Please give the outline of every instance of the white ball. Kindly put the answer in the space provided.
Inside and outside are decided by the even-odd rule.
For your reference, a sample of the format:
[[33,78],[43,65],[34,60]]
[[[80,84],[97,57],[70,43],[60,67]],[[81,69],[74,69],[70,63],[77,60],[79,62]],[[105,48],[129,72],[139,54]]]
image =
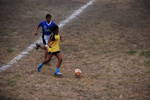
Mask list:
[[78,67],[76,70],[75,68],[75,73],[74,71],[75,76],[80,77],[82,72]]

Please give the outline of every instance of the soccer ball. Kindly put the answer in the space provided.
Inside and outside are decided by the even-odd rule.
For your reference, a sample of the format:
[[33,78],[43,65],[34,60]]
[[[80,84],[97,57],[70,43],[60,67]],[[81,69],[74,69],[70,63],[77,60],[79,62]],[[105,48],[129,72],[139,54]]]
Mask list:
[[82,72],[78,67],[77,70],[76,68],[74,73],[76,77],[80,77]]

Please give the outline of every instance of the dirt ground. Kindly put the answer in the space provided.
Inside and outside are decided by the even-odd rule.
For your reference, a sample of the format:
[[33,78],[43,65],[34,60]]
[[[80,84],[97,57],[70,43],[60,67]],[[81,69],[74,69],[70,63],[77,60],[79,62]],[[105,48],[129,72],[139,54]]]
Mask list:
[[[56,60],[54,58],[49,64],[45,65],[41,73],[36,72],[37,65],[43,60],[43,50],[34,50],[26,57],[16,64],[14,64],[12,68],[0,73],[0,100],[72,100],[150,100],[150,33],[149,35],[150,27],[150,9],[149,0],[96,0],[93,5],[89,7],[79,16],[64,27],[60,32],[64,39],[61,44],[63,56],[63,64],[61,70],[64,75],[60,78],[55,77],[52,75],[55,69]],[[70,15],[74,11],[90,0],[17,0],[0,0],[0,8],[2,9],[0,12],[0,27],[0,64],[5,64],[6,63],[36,39],[32,33],[35,26],[43,17],[47,12],[51,12],[53,15],[57,23]],[[74,78],[73,72],[75,68],[80,68],[83,72],[81,78]]]

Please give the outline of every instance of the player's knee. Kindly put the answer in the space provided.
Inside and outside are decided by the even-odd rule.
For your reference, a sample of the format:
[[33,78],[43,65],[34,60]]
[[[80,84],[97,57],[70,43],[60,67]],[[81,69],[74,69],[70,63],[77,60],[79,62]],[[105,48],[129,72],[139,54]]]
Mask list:
[[48,52],[46,47],[44,47],[45,53],[47,53]]
[[43,64],[46,64],[50,61],[46,59]]
[[49,58],[48,62],[51,61],[51,58]]

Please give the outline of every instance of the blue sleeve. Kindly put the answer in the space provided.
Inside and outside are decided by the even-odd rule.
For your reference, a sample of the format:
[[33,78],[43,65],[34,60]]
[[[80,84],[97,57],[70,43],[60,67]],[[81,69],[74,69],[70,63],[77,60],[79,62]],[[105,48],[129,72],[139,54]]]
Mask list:
[[58,26],[53,20],[52,22],[52,26]]

